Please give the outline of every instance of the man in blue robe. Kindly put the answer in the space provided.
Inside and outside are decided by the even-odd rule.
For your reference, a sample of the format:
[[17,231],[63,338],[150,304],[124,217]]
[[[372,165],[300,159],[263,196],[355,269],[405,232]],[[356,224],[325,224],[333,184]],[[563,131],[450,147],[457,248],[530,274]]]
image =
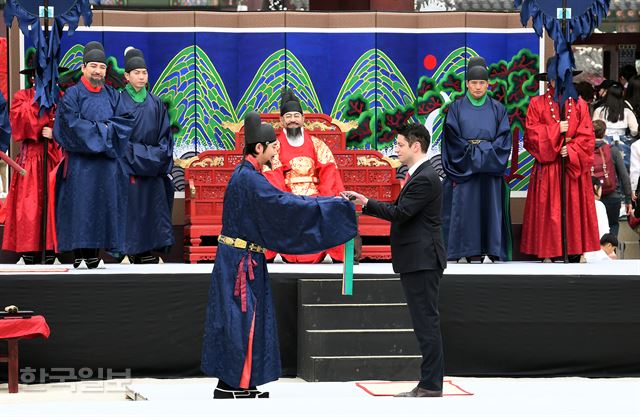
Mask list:
[[123,148],[121,163],[125,173],[129,178],[125,191],[127,203],[124,245],[123,252],[130,255],[132,263],[139,264],[159,263],[159,258],[150,251],[165,252],[174,242],[172,227],[172,211],[174,191],[173,183],[168,176],[173,166],[173,139],[169,119],[165,105],[160,99],[147,91],[148,74],[144,56],[140,50],[133,48],[128,48],[125,53],[125,77],[128,83],[121,95],[117,114],[131,114],[134,120],[134,126],[129,140]]
[[7,151],[10,143],[11,135],[11,128],[9,120],[8,111],[8,106],[5,98],[0,91],[0,151],[5,152]]
[[213,398],[244,398],[267,397],[269,393],[257,391],[257,386],[276,380],[282,374],[275,318],[269,279],[264,253],[266,248],[274,251],[300,254],[317,252],[342,244],[356,236],[357,228],[354,205],[350,202],[336,197],[312,197],[298,196],[281,191],[270,184],[262,173],[263,165],[269,166],[276,153],[276,135],[271,125],[261,124],[258,112],[249,112],[245,119],[245,157],[231,176],[224,195],[222,226],[212,277],[206,314],[201,367],[205,374],[220,379]]
[[442,163],[446,176],[443,185],[443,217],[445,242],[449,259],[467,263],[470,257],[480,256],[483,262],[499,260],[504,261],[511,259],[511,231],[509,211],[509,189],[504,179],[512,147],[512,139],[507,111],[503,105],[487,95],[488,81],[488,71],[483,57],[469,59],[467,68],[466,95],[452,104],[448,110],[442,150]]
[[55,209],[57,248],[59,252],[74,250],[74,268],[96,268],[104,266],[98,254],[101,248],[120,251],[123,243],[122,229],[124,200],[121,196],[126,178],[119,167],[118,156],[122,142],[127,139],[131,124],[130,120],[114,117],[120,95],[115,89],[105,85],[106,57],[103,46],[98,42],[89,42],[84,49],[81,81],[67,90],[58,107],[54,128],[54,138],[64,149],[64,158],[56,173],[56,196]]

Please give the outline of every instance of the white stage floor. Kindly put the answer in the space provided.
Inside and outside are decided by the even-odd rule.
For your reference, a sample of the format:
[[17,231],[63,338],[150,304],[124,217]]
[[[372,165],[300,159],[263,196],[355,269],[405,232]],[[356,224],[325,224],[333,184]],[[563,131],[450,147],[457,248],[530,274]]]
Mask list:
[[[444,275],[582,275],[619,276],[640,275],[640,260],[618,260],[613,261],[583,264],[544,263],[538,262],[513,262],[489,264],[465,264],[449,263]],[[214,264],[190,264],[168,263],[157,265],[137,265],[107,264],[105,269],[83,270],[74,270],[72,265],[20,265],[6,264],[0,265],[0,275],[15,274],[36,274],[49,273],[53,276],[59,273],[84,275],[82,274],[145,274],[149,275],[164,274],[197,274],[210,273]],[[273,274],[336,275],[342,275],[342,264],[274,264],[268,264],[269,272]],[[392,275],[393,271],[390,263],[363,263],[354,266],[354,276],[357,280],[359,275]],[[65,269],[67,271],[51,271]]]
[[640,403],[636,400],[640,387],[640,378],[602,379],[566,378],[513,379],[509,378],[451,378],[453,382],[474,395],[419,399],[370,396],[353,383],[307,383],[297,379],[290,380],[284,379],[264,386],[271,394],[271,399],[249,400],[211,400],[215,379],[201,379],[181,380],[146,380],[130,384],[130,390],[149,399],[145,401],[126,401],[122,400],[100,401],[97,395],[83,400],[82,392],[75,392],[75,399],[68,395],[61,401],[55,397],[39,402],[20,401],[20,397],[27,399],[30,393],[24,390],[18,394],[8,394],[0,384],[0,416],[53,416],[57,417],[84,416],[154,416],[158,417],[197,416],[262,416],[266,417],[309,416],[385,416],[446,416],[527,417],[531,416],[622,417],[640,416]]

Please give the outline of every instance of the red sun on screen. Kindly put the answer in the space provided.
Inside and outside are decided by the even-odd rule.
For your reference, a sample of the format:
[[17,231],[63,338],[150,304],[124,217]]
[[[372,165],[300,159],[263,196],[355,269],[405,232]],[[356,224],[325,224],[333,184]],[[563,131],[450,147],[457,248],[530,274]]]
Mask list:
[[426,55],[423,61],[423,63],[424,67],[428,70],[432,70],[436,67],[437,61],[434,55],[428,54],[430,55]]

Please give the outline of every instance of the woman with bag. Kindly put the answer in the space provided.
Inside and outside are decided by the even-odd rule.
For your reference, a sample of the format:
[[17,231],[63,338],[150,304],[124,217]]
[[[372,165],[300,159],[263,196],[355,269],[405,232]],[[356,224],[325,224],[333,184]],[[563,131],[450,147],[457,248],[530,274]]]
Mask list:
[[631,201],[632,203],[631,185],[629,179],[629,175],[624,165],[623,158],[619,150],[614,146],[609,145],[605,139],[606,124],[601,120],[593,120],[595,137],[594,160],[592,168],[592,175],[600,180],[602,185],[602,192],[601,201],[605,205],[609,222],[610,232],[617,237],[619,226],[619,220],[621,205],[624,196],[625,210],[626,214],[631,213]]

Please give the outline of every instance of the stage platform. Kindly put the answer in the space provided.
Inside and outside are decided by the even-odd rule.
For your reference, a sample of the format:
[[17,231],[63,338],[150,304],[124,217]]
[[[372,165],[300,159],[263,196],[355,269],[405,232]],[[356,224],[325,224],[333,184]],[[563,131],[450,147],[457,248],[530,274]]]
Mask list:
[[[618,260],[609,262],[600,262],[585,264],[569,263],[513,262],[485,264],[474,263],[468,264],[449,263],[445,272],[445,276],[455,275],[471,276],[478,275],[483,276],[492,275],[503,276],[507,275],[520,276],[530,275],[541,276],[571,275],[578,276],[584,275],[595,276],[640,276],[640,260]],[[21,275],[41,275],[51,269],[67,269],[58,272],[75,275],[195,275],[210,274],[214,264],[194,264],[166,263],[153,265],[140,265],[106,264],[105,269],[83,270],[75,270],[71,264],[53,265],[22,265],[0,264],[0,276]],[[335,276],[342,274],[342,264],[298,264],[270,263],[268,267],[270,274],[324,275]],[[356,279],[365,276],[395,276],[390,263],[364,263],[354,266],[354,275]]]
[[[519,262],[496,264],[450,264],[441,285],[441,314],[447,376],[640,376],[640,334],[636,331],[640,323],[640,261],[619,261],[589,264],[550,264]],[[49,382],[55,369],[87,369],[97,376],[100,369],[129,373],[133,377],[178,377],[199,375],[200,353],[205,308],[212,264],[108,265],[105,270],[77,271],[69,265],[55,266],[61,272],[51,272],[50,267],[6,265],[0,266],[0,306],[12,304],[44,314],[53,332],[49,340],[32,340],[21,343],[21,367],[37,369],[36,382]],[[310,381],[332,381],[374,379],[404,380],[416,378],[419,356],[398,277],[387,262],[355,265],[354,296],[340,296],[341,264],[300,265],[269,264],[279,329],[284,376],[301,376]]]
[[55,384],[21,389],[20,393],[11,395],[0,392],[0,403],[3,417],[42,416],[57,417],[94,416],[98,417],[125,416],[151,416],[156,417],[195,416],[306,417],[363,416],[370,417],[407,416],[506,417],[603,417],[636,417],[640,411],[636,398],[640,385],[640,380],[635,378],[599,379],[573,378],[456,378],[452,382],[474,395],[459,395],[436,398],[415,399],[371,396],[358,387],[355,382],[331,383],[309,383],[295,379],[282,379],[261,387],[270,392],[271,398],[251,401],[212,400],[212,390],[216,383],[215,379],[201,378],[174,380],[133,380],[125,384],[127,396],[138,401],[125,401],[125,392],[99,391],[85,382],[72,387]]

